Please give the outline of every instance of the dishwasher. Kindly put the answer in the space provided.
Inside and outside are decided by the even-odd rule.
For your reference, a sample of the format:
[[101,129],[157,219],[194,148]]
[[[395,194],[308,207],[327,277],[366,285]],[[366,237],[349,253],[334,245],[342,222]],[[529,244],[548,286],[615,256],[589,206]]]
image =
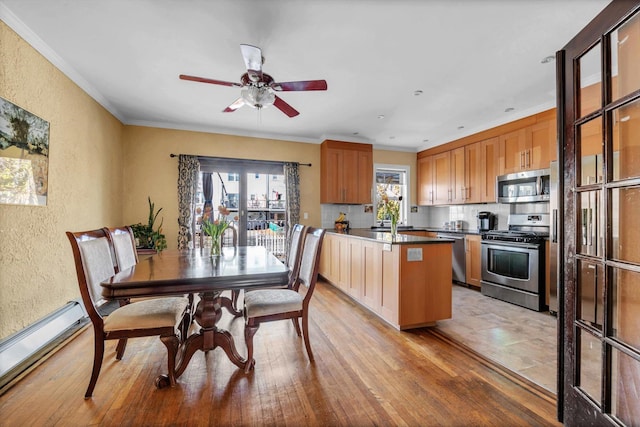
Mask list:
[[466,261],[465,238],[464,234],[457,234],[437,233],[437,238],[444,238],[453,240],[454,242],[452,246],[452,277],[454,281],[461,283],[466,283]]

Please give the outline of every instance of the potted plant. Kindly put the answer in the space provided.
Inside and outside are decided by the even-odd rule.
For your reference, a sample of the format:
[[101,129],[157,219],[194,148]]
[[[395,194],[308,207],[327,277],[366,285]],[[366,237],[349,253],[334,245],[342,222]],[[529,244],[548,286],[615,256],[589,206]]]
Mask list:
[[137,248],[144,249],[152,249],[160,252],[167,248],[166,239],[162,231],[163,218],[161,221],[159,226],[154,230],[155,223],[159,214],[162,210],[162,207],[155,211],[155,205],[148,196],[149,210],[148,223],[146,224],[139,223],[131,225],[136,241]]

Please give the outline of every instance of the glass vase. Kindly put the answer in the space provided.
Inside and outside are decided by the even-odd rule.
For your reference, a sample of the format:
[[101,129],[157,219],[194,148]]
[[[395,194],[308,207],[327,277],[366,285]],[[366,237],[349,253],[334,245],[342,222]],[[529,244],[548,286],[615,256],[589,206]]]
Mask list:
[[216,236],[211,238],[211,256],[217,256],[221,255],[221,249],[222,251],[221,242],[221,236]]
[[397,235],[397,219],[392,218],[391,220],[391,224],[390,231],[393,238],[395,238]]

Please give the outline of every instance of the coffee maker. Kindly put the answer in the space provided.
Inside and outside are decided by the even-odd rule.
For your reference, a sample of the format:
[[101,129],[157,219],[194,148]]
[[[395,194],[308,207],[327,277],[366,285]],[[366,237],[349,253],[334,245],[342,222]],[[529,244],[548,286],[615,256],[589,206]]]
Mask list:
[[495,226],[495,217],[493,213],[486,211],[480,211],[477,215],[478,232],[483,232],[493,230]]

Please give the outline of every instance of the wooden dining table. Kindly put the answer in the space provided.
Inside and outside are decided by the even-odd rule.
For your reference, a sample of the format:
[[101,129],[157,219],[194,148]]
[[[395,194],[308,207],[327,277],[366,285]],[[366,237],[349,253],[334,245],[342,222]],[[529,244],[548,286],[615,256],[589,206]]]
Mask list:
[[[176,379],[184,372],[192,356],[197,350],[206,351],[221,347],[232,363],[243,370],[247,361],[238,353],[231,333],[216,326],[222,315],[221,311],[224,306],[237,316],[241,314],[232,307],[230,299],[222,296],[222,290],[247,289],[287,284],[289,271],[287,266],[264,247],[254,246],[224,248],[221,256],[211,256],[209,249],[166,250],[142,260],[131,268],[121,271],[111,278],[101,283],[103,297],[110,300],[117,300],[141,297],[156,297],[195,294],[200,296],[194,315],[199,329],[184,340],[180,347],[176,361]],[[162,375],[156,381],[157,387],[163,387],[169,384],[167,375]]]

